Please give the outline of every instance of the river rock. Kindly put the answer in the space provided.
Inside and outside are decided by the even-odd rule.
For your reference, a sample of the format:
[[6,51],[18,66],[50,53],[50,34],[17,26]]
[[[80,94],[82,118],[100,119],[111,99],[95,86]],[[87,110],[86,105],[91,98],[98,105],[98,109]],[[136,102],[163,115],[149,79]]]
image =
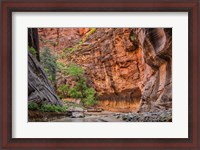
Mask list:
[[81,112],[85,111],[84,110],[83,108],[79,107],[70,107],[69,106],[68,111]]
[[71,118],[84,118],[85,116],[83,112],[72,112],[72,114]]
[[172,115],[171,111],[162,111],[158,112],[153,112],[137,113],[133,113],[123,114],[121,115],[123,120],[130,122],[171,122],[172,120]]

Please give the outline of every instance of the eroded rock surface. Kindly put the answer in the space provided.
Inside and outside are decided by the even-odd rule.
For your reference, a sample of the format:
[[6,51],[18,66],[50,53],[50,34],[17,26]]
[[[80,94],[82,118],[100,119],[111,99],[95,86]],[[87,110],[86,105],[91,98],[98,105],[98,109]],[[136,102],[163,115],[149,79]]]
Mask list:
[[[96,28],[96,31],[92,34],[80,45],[78,49],[68,55],[66,59],[64,60],[65,64],[75,63],[83,67],[86,71],[85,75],[88,79],[87,84],[95,88],[98,93],[100,102],[99,105],[106,110],[114,111],[137,112],[153,112],[167,110],[171,110],[172,106],[172,34],[172,30],[167,28],[151,28],[147,29],[141,28]],[[57,51],[74,46],[89,32],[88,28],[79,29],[73,28],[64,29],[60,28],[59,30],[54,29],[42,30],[44,29],[39,30],[39,35],[44,41],[55,40],[54,45],[51,47]],[[40,41],[40,46],[49,46],[51,43],[46,43]],[[72,84],[73,81],[65,80],[66,84]]]
[[56,51],[56,52],[60,53],[65,49],[68,47],[71,47],[78,43],[81,37],[81,35],[86,33],[87,32],[85,28],[81,29],[77,28],[39,28],[38,31],[40,43],[39,41],[40,50],[41,49],[46,46],[47,46],[52,50]]
[[29,53],[28,54],[28,101],[30,102],[34,102],[39,104],[47,102],[45,103],[47,103],[59,105],[63,105],[62,102],[57,96],[48,78],[43,69],[37,60]]

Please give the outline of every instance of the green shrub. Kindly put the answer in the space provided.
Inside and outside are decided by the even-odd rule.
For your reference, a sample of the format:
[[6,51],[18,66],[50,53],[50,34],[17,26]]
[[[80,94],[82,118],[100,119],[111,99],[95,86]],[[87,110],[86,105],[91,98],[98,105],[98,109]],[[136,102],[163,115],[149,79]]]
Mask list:
[[86,84],[86,78],[82,77],[81,76],[77,82],[76,87],[77,85],[77,89],[82,90],[84,90],[88,88]]
[[85,91],[86,98],[87,97],[93,96],[94,98],[95,92],[96,91],[92,88],[87,88]]
[[57,69],[56,58],[55,56],[51,54],[50,49],[47,47],[45,47],[41,54],[41,63],[49,79],[54,82],[56,78],[56,73]]
[[44,112],[66,112],[67,111],[67,107],[65,106],[55,105],[47,104],[43,104],[39,106],[38,104],[33,102],[29,102],[28,105],[28,109],[31,110],[38,110]]
[[89,97],[84,99],[84,104],[87,106],[92,106],[96,104],[97,104],[97,100],[96,99],[92,97]]
[[95,96],[95,90],[92,88],[88,88],[84,91],[85,93],[85,97],[83,101],[84,101],[85,105],[89,106],[93,105],[97,103]]
[[60,112],[66,112],[67,111],[67,107],[66,106],[62,106],[58,105],[56,106],[55,106],[57,111]]
[[38,104],[34,102],[29,102],[28,105],[28,109],[31,110],[38,110],[39,108]]
[[67,75],[67,69],[65,65],[66,64],[64,64],[61,62],[57,62],[57,70],[61,73],[65,75]]
[[47,104],[43,104],[42,106],[41,104],[40,111],[47,112],[66,112],[67,108],[66,106],[55,105]]
[[36,56],[37,52],[36,51],[33,47],[28,47],[28,51],[34,56]]
[[55,111],[53,105],[47,104],[43,104],[42,106],[41,104],[40,111],[47,112],[54,112]]
[[59,88],[58,86],[58,92],[62,94],[59,96],[66,97],[68,92],[69,86],[65,84],[63,86],[62,84]]
[[95,96],[95,92],[94,88],[92,88],[88,87],[86,83],[86,78],[82,75],[84,74],[84,70],[80,67],[74,64],[71,64],[67,69],[68,76],[69,75],[77,78],[77,82],[75,86],[74,87],[69,89],[68,92],[69,96],[73,98],[80,98],[83,104],[89,106],[93,105],[97,103]]
[[79,77],[83,75],[84,74],[84,70],[80,67],[75,64],[70,64],[68,68],[67,67],[67,72],[70,76]]
[[70,88],[68,92],[69,96],[73,98],[82,98],[82,93],[75,88],[77,87],[72,87],[74,88]]

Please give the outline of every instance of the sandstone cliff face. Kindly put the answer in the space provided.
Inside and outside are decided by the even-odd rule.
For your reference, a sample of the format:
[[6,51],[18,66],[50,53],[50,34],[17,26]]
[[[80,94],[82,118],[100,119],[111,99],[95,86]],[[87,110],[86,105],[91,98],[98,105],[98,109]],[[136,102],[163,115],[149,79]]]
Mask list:
[[[150,66],[154,73],[152,76],[151,75],[145,84],[145,85],[141,99],[142,99],[142,104],[140,110],[141,111],[147,111],[151,110],[153,111],[167,109],[171,109],[172,107],[172,30],[170,29],[147,29],[145,30],[144,30],[146,37],[145,35],[144,41],[140,40],[142,44],[143,48],[143,57],[145,61],[146,65]],[[140,35],[142,40],[143,36]]]
[[59,99],[54,91],[54,90],[43,69],[37,60],[29,53],[28,56],[28,101],[30,102],[34,102],[39,104],[46,103],[54,104],[58,105],[62,105],[62,101]]
[[[85,70],[89,85],[94,87],[98,93],[99,97],[99,105],[103,107],[105,110],[116,111],[136,112],[153,111],[159,111],[165,109],[172,109],[172,70],[171,72],[172,64],[172,33],[171,29],[155,28],[150,29],[134,28],[97,28],[95,32],[89,36],[79,48],[79,49],[67,56],[65,60],[65,64],[74,63],[81,65]],[[89,30],[88,28],[84,29],[67,28],[69,29],[60,29],[58,40],[59,42],[63,40],[65,44],[61,42],[53,47],[58,51],[72,46],[80,41]],[[39,30],[39,36],[46,40],[53,39],[58,35],[49,29],[48,31],[43,31],[47,36],[45,38],[41,31],[44,29]],[[40,46],[48,46],[48,43],[44,44]],[[70,37],[77,40],[69,40]],[[70,33],[69,37],[65,36]]]
[[68,47],[72,47],[74,45],[80,40],[81,36],[81,34],[84,34],[84,31],[78,31],[81,29],[77,28],[44,28],[40,28],[38,29],[39,39],[40,40],[39,45],[40,49],[41,49],[46,46],[47,46],[52,50],[57,51],[55,52],[61,53],[64,49]]

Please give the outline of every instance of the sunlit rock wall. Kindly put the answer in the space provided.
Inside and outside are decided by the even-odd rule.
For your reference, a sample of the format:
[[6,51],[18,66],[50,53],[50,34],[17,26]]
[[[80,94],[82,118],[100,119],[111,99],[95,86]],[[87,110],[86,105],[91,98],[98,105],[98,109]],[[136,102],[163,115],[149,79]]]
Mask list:
[[[172,64],[172,33],[171,29],[166,29],[160,28],[156,29],[126,28],[97,28],[95,32],[88,37],[84,43],[80,45],[79,49],[67,56],[67,57],[64,61],[66,64],[75,63],[85,68],[86,72],[85,74],[88,80],[88,84],[97,90],[99,97],[99,106],[104,108],[105,110],[130,112],[145,111],[159,111],[165,109],[171,109],[172,105],[172,70],[171,72]],[[52,40],[56,38],[59,42],[52,47],[50,47],[56,51],[61,51],[65,48],[73,47],[75,45],[91,30],[87,28],[76,29],[78,28],[69,28],[65,29],[59,28],[59,34],[57,29],[40,29],[39,34],[45,41]],[[48,41],[46,44],[41,42],[41,47],[48,46]]]

